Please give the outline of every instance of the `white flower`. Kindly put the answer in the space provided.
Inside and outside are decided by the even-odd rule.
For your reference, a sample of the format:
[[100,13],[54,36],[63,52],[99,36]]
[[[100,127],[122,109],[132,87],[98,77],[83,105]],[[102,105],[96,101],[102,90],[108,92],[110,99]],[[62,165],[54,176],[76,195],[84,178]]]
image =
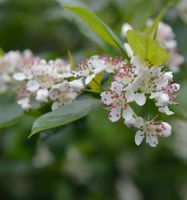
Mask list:
[[133,117],[128,121],[124,121],[124,125],[125,124],[128,126],[126,127],[131,127],[140,128],[142,125],[143,127],[144,121],[142,117]]
[[173,115],[174,113],[174,112],[169,110],[168,106],[164,106],[159,108],[159,112],[164,113],[168,115]]
[[27,63],[26,62],[25,52],[22,53],[18,51],[11,51],[7,53],[0,57],[0,76],[1,88],[4,88],[4,90],[0,89],[2,93],[8,91],[14,91],[15,87],[16,89],[16,84],[14,84],[14,79],[11,77],[16,73],[18,73],[14,76],[19,80],[23,80],[26,78],[22,75],[21,71],[19,74],[19,70],[24,67]]
[[83,62],[72,72],[75,77],[81,77],[85,78],[85,85],[88,85],[96,76],[96,75],[105,70],[106,66],[106,64],[104,60],[99,58],[99,56],[95,55],[96,56],[92,56],[90,59],[86,60]]
[[[172,82],[173,77],[172,72],[162,72],[160,67],[152,67],[150,68],[145,66],[140,69],[138,74],[133,73],[129,70],[126,70],[125,67],[120,70],[119,69],[117,73],[114,77],[114,81],[115,80],[119,82],[125,86],[124,88],[127,92],[127,101],[130,102],[135,101],[138,105],[142,106],[145,104],[146,100],[146,95],[149,95],[149,98],[155,100],[155,105],[159,107],[159,111],[170,115],[174,112],[169,111],[168,105],[171,104],[176,104],[176,99],[175,94],[179,89],[180,88],[179,84],[173,83]],[[160,108],[163,107],[165,108]]]
[[2,57],[1,58],[1,62],[3,62],[5,66],[9,67],[8,68],[8,70],[11,74],[12,73],[20,66],[22,66],[22,60],[21,56],[22,56],[20,52],[18,51],[11,51],[7,53]]
[[156,90],[151,92],[150,99],[154,99],[156,102],[156,106],[160,107],[159,108],[159,111],[168,115],[174,114],[173,113],[173,112],[169,110],[168,105],[171,104],[176,104],[176,99],[175,92],[176,92],[180,89],[180,85],[175,83],[172,83],[172,77],[173,79],[172,73],[168,72],[164,73],[161,73],[155,82]]
[[[135,101],[138,105],[142,106],[145,104],[146,100],[145,94],[143,93],[139,93],[135,87],[134,82],[136,82],[138,74],[137,66],[126,63],[127,64],[125,64],[121,66],[116,69],[116,73],[113,77],[114,80],[123,86],[123,88],[125,91],[125,95],[127,102],[131,102]],[[139,88],[139,83],[138,86]]]
[[111,84],[110,91],[104,92],[101,93],[101,96],[103,104],[107,105],[106,109],[109,110],[109,119],[113,122],[117,121],[121,118],[121,114],[123,118],[128,121],[133,117],[133,110],[129,106],[127,103],[127,99],[125,96],[125,92],[122,87],[122,85],[116,82],[112,82]]
[[50,89],[49,93],[49,97],[53,102],[52,106],[52,110],[56,109],[66,104],[72,103],[76,98],[79,94],[75,88],[71,87],[67,80],[62,82],[62,83],[55,85]]
[[151,121],[149,122],[144,122],[144,123],[136,133],[135,138],[135,143],[138,145],[140,145],[145,137],[146,139],[146,143],[147,143],[152,147],[156,147],[158,143],[158,136],[167,137],[171,135],[171,127],[168,123],[164,122],[161,122]]
[[38,81],[34,80],[29,80],[27,84],[26,85],[27,90],[31,92],[36,92],[40,87],[40,85]]
[[13,74],[13,78],[18,81],[22,81],[26,79],[26,77],[24,73],[18,72]]
[[48,97],[49,93],[48,89],[39,89],[36,94],[36,100],[38,100],[40,102],[48,102]]
[[120,56],[111,57],[105,56],[100,56],[100,60],[101,58],[104,62],[105,60],[106,68],[105,66],[105,71],[109,73],[115,73],[116,69],[120,68],[127,64],[129,62],[125,59],[124,59]]
[[75,90],[80,92],[80,91],[86,87],[84,85],[82,79],[83,78],[75,80],[69,82],[69,84],[74,90],[75,88]]
[[21,106],[23,110],[27,110],[31,109],[30,99],[27,97],[24,98],[17,101],[17,103]]
[[55,63],[51,62],[47,62],[44,60],[42,60],[38,63],[33,65],[32,68],[33,79],[39,83],[42,88],[49,88],[53,85],[60,82],[62,79],[55,65]]

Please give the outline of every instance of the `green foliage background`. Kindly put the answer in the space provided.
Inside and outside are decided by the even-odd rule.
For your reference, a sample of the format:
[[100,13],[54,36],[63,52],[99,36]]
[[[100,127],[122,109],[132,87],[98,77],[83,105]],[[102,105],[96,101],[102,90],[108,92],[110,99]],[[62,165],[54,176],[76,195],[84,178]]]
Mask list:
[[[184,63],[180,73],[176,75],[176,81],[182,85],[178,100],[180,104],[176,109],[176,115],[165,119],[170,121],[174,128],[173,135],[169,138],[161,140],[157,148],[153,149],[144,144],[138,147],[134,144],[134,130],[126,129],[122,121],[114,124],[108,121],[106,112],[99,108],[89,116],[67,126],[47,131],[27,139],[35,116],[25,116],[21,118],[9,128],[0,130],[0,199],[7,200],[43,199],[48,200],[137,200],[187,200],[187,194],[187,136],[185,136],[187,125],[187,103],[186,99],[187,83],[187,69]],[[82,58],[95,54],[109,53],[113,56],[117,54],[116,50],[106,45],[78,19],[60,6],[59,2],[51,0],[0,0],[0,46],[5,51],[30,49],[35,53],[47,58],[53,58],[60,57],[67,58],[67,50],[70,50],[78,62]],[[74,5],[85,5],[91,9],[119,35],[121,26],[125,22],[129,22],[139,29],[143,28],[146,20],[158,14],[168,1],[162,0],[93,0],[65,0],[62,2]],[[171,9],[163,20],[170,24],[174,29],[181,53],[187,58],[187,26],[178,16],[175,9]],[[141,114],[156,112],[150,103]],[[1,112],[9,112],[9,110],[1,110]],[[5,102],[0,101],[2,107]]]

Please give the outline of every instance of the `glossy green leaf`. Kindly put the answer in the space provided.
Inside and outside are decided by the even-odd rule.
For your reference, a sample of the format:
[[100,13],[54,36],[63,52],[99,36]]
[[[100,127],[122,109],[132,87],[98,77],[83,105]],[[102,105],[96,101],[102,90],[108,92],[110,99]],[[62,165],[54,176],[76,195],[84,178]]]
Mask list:
[[73,103],[65,105],[61,108],[51,112],[45,114],[40,117],[34,122],[31,133],[29,136],[30,137],[35,134],[41,131],[47,130],[53,128],[65,125],[69,123],[79,119],[87,115],[91,112],[97,107],[101,104],[101,101],[92,97],[86,97],[88,98],[80,99]]
[[159,66],[164,64],[168,59],[168,54],[166,50],[156,41],[150,36],[143,34],[142,34],[137,31],[133,30],[129,30],[128,32],[127,30],[127,39],[134,53],[134,55],[138,55],[144,59],[146,61],[148,61],[149,66]]
[[74,7],[70,6],[64,6],[64,8],[72,12],[77,15],[96,33],[105,41],[109,43],[111,45],[117,47],[124,53],[125,53],[124,51],[123,44],[113,31],[98,17],[91,11],[86,8],[81,7],[77,6]]
[[5,128],[11,126],[17,122],[23,115],[23,114],[22,110],[20,106],[15,103],[17,102],[13,102],[6,98],[5,99],[1,97],[0,106],[0,128]]

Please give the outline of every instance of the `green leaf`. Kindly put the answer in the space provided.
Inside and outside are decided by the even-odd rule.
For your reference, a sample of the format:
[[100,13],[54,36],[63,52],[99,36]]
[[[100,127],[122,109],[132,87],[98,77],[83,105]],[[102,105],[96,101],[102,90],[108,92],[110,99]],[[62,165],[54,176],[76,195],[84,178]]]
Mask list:
[[62,126],[79,119],[87,115],[102,103],[101,102],[100,100],[89,97],[86,98],[78,100],[73,103],[65,105],[61,108],[51,112],[45,114],[40,117],[34,122],[31,133],[29,136],[30,137],[39,132],[42,131],[57,127]]
[[4,128],[14,125],[23,115],[22,109],[21,109],[19,105],[16,104],[16,102],[13,102],[6,98],[1,97],[0,106],[0,128]]
[[75,61],[73,56],[71,52],[72,51],[68,51],[68,55],[70,64],[72,69],[74,69],[75,65]]
[[168,59],[168,54],[166,50],[156,41],[149,36],[144,34],[142,34],[135,30],[131,30],[127,31],[127,39],[134,53],[134,55],[138,55],[146,61],[148,61],[150,67],[151,66],[159,66],[164,64]]
[[97,74],[95,78],[90,82],[89,87],[94,90],[101,90],[101,82],[104,76],[104,72],[100,72],[102,73]]
[[109,44],[118,48],[122,51],[123,55],[125,52],[123,46],[123,44],[113,31],[98,17],[91,11],[86,8],[81,7],[77,6],[73,7],[71,6],[64,6],[65,9],[69,10],[80,17],[91,29],[95,32],[105,41],[109,43]]
[[61,11],[61,16],[64,16],[62,17],[70,21],[71,21],[76,24],[80,32],[86,37],[94,42],[98,45],[103,49],[106,51],[107,51],[109,47],[108,46],[96,33],[91,30],[87,24],[76,15],[72,13],[67,10],[67,12],[63,12],[63,14]]

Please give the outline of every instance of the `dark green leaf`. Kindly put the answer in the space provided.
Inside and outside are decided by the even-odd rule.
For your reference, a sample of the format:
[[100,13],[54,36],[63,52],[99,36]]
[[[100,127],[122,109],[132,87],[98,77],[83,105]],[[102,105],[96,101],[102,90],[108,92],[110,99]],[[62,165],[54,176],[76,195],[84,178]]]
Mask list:
[[90,28],[100,36],[100,37],[111,45],[117,47],[125,54],[122,42],[120,40],[112,30],[98,17],[91,11],[86,8],[80,7],[79,6],[73,7],[69,6],[65,6],[63,7],[69,10],[79,16],[85,23],[89,25]]
[[76,102],[66,105],[65,105],[61,108],[51,112],[45,114],[40,117],[35,121],[33,125],[31,134],[28,136],[30,137],[35,134],[41,131],[47,130],[53,128],[68,124],[69,123],[79,119],[87,115],[97,107],[99,106],[101,102],[100,100],[89,97],[86,97],[88,98],[77,100]]

